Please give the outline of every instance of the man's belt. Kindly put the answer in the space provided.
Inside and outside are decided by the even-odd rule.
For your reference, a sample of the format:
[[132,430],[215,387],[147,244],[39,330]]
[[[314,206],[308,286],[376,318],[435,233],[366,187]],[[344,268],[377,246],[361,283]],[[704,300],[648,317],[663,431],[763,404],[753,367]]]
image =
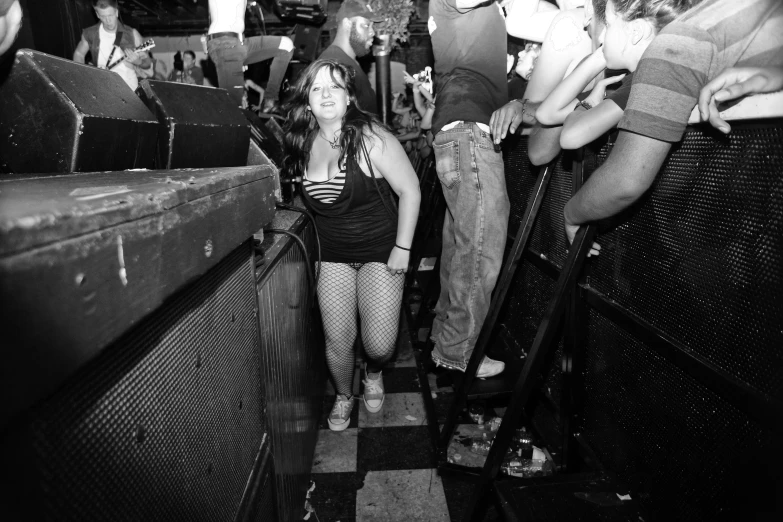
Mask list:
[[207,41],[214,39],[222,37],[233,37],[238,39],[241,40],[241,35],[237,33],[233,32],[219,32],[217,33],[208,34],[207,36]]

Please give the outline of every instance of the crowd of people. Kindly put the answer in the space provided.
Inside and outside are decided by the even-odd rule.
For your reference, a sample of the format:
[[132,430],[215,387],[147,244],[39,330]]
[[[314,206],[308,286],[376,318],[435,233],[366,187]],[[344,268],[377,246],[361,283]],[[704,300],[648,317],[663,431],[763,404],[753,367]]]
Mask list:
[[[434,116],[436,168],[448,202],[441,269],[442,292],[436,308],[433,358],[437,364],[463,371],[475,345],[502,260],[507,220],[507,199],[500,153],[487,143],[500,144],[509,134],[528,129],[530,162],[539,166],[548,163],[564,148],[578,148],[617,126],[617,137],[610,156],[564,207],[565,233],[570,243],[580,225],[611,217],[634,203],[651,186],[672,145],[682,138],[693,107],[698,103],[702,118],[728,133],[728,125],[720,119],[717,104],[746,93],[780,90],[783,61],[783,3],[773,0],[594,0],[558,4],[564,8],[558,12],[538,1],[512,0],[488,4],[479,0],[431,0],[429,25],[437,75],[437,103]],[[506,40],[496,34],[503,23],[513,35],[522,11],[538,18],[550,20],[523,96],[508,102],[504,76]],[[479,368],[479,376],[492,376],[503,370],[502,362],[485,357]],[[518,35],[537,40],[542,31],[533,34],[528,24]],[[591,254],[598,254],[601,245],[594,245]],[[620,83],[612,93],[608,88]]]
[[[447,206],[442,237],[440,292],[431,333],[433,363],[453,370],[465,371],[485,319],[503,259],[510,208],[501,143],[512,133],[527,132],[530,162],[538,166],[552,161],[562,150],[579,148],[612,131],[615,143],[609,156],[564,207],[565,234],[570,242],[581,225],[613,216],[634,203],[652,184],[673,144],[681,140],[695,105],[702,120],[727,133],[731,128],[720,116],[720,104],[748,94],[783,89],[783,3],[776,0],[559,0],[555,3],[542,0],[430,0],[428,24],[434,58],[432,81],[424,74],[404,77],[411,95],[395,94],[393,128],[378,121],[375,91],[357,59],[369,53],[379,18],[364,0],[345,0],[338,10],[334,42],[296,80],[281,111],[285,115],[284,170],[288,178],[302,179],[302,198],[315,215],[323,246],[317,289],[326,340],[326,356],[337,394],[328,424],[334,431],[347,428],[353,406],[354,345],[359,329],[367,356],[363,398],[368,412],[380,411],[384,398],[382,370],[395,348],[403,284],[419,210],[418,180],[402,144],[416,141],[427,155],[431,149]],[[259,93],[259,110],[280,108],[282,82],[293,53],[293,43],[287,37],[243,36],[246,0],[209,0],[211,23],[205,44],[217,70],[218,82],[240,106],[247,88]],[[83,62],[88,51],[99,68],[123,55],[117,71],[135,90],[138,76],[151,65],[148,54],[134,50],[142,43],[141,34],[118,21],[116,0],[94,0],[99,23],[84,30],[73,59]],[[271,58],[269,81],[264,89],[244,78],[246,65]],[[199,83],[194,54],[186,53],[174,80]],[[484,379],[502,373],[505,364],[485,356],[476,375]],[[511,70],[526,80],[522,96],[509,96]],[[508,54],[508,34],[527,43],[517,57]]]

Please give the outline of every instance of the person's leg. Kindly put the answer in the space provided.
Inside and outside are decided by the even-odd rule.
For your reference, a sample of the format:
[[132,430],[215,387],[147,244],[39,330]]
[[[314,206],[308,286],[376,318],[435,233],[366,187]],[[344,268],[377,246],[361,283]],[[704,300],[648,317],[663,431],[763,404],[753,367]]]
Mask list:
[[437,170],[453,222],[453,247],[455,251],[446,268],[448,276],[448,304],[443,321],[436,336],[433,357],[463,370],[466,366],[487,313],[493,289],[502,264],[510,206],[506,192],[502,154],[494,149],[490,136],[472,122],[438,134],[435,143]]
[[364,264],[359,271],[357,283],[358,307],[361,319],[363,344],[369,360],[365,370],[366,376],[364,382],[364,401],[368,411],[375,413],[381,409],[384,399],[384,390],[381,370],[383,366],[394,354],[398,333],[404,281],[404,274],[390,274],[385,263],[373,262]]
[[[449,294],[449,284],[451,269],[451,264],[456,248],[456,244],[454,234],[454,219],[448,206],[445,211],[442,233],[442,248],[440,262],[440,271],[439,275],[440,287],[440,292],[438,300],[435,307],[435,316],[430,334],[430,338],[434,343],[442,330],[443,324],[446,320],[448,309],[450,305]],[[438,150],[436,148],[436,158],[438,154]],[[447,149],[446,154],[450,153]]]
[[265,99],[279,101],[279,92],[289,64],[293,56],[294,46],[292,41],[289,37],[267,36],[257,36],[245,39],[244,45],[248,52],[243,64],[247,65],[269,59],[273,60],[270,68],[270,72],[265,94]]
[[323,262],[321,266],[317,292],[325,335],[326,355],[327,364],[334,381],[336,393],[351,396],[355,362],[354,343],[357,333],[356,312],[357,308],[356,293],[357,270],[347,264]]
[[356,282],[357,270],[349,264],[321,262],[318,286],[318,296],[325,336],[327,363],[335,385],[336,395],[333,407],[328,418],[329,428],[334,431],[342,431],[348,427],[354,403],[352,392],[355,359],[354,346],[357,331],[356,320]]
[[371,361],[369,367],[375,371],[379,371],[386,362],[393,356],[397,340],[403,289],[405,279],[404,274],[390,274],[385,263],[364,263],[359,272],[357,283],[358,305],[362,328],[362,338],[365,349]]
[[244,93],[244,73],[243,66],[246,56],[246,49],[240,42],[238,38],[229,36],[224,36],[207,41],[208,53],[215,65],[218,78],[218,87],[226,89],[236,104],[241,107]]

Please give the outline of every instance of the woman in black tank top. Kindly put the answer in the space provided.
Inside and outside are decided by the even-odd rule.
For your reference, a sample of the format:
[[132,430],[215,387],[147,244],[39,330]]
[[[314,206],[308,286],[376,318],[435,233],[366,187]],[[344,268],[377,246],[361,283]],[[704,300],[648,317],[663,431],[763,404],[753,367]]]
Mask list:
[[[396,342],[403,285],[419,208],[420,196],[417,177],[402,147],[396,139],[375,117],[357,107],[353,70],[342,64],[327,60],[317,60],[304,71],[295,85],[288,105],[283,170],[288,177],[303,179],[302,199],[316,215],[315,222],[322,241],[322,258],[319,264],[318,296],[326,339],[326,358],[335,385],[336,399],[328,420],[331,430],[341,431],[348,426],[354,402],[352,394],[355,354],[353,348],[357,333],[357,309],[361,323],[362,339],[367,357],[363,397],[366,408],[372,413],[380,412],[384,399],[382,367],[393,355]],[[395,201],[394,194],[399,198],[399,210]]]

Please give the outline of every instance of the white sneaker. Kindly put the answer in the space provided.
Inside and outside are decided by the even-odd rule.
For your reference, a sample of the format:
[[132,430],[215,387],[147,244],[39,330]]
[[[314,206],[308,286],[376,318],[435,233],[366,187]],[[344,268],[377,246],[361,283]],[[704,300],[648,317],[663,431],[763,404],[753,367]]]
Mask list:
[[364,386],[363,400],[368,411],[372,413],[377,413],[382,407],[385,399],[385,395],[383,383],[382,372],[378,372],[376,379],[371,379],[365,365],[365,374],[366,378],[362,381]]
[[344,395],[337,395],[333,408],[328,419],[329,428],[334,431],[343,431],[350,425],[350,418],[354,403],[353,398],[349,399]]
[[[492,359],[487,356],[484,356],[478,370],[476,377],[482,379],[495,376],[503,372],[506,364],[503,362]],[[441,366],[450,369],[465,372],[467,365],[466,363],[464,367],[456,363],[450,361],[438,355],[434,350],[431,354],[431,357],[436,366]]]

